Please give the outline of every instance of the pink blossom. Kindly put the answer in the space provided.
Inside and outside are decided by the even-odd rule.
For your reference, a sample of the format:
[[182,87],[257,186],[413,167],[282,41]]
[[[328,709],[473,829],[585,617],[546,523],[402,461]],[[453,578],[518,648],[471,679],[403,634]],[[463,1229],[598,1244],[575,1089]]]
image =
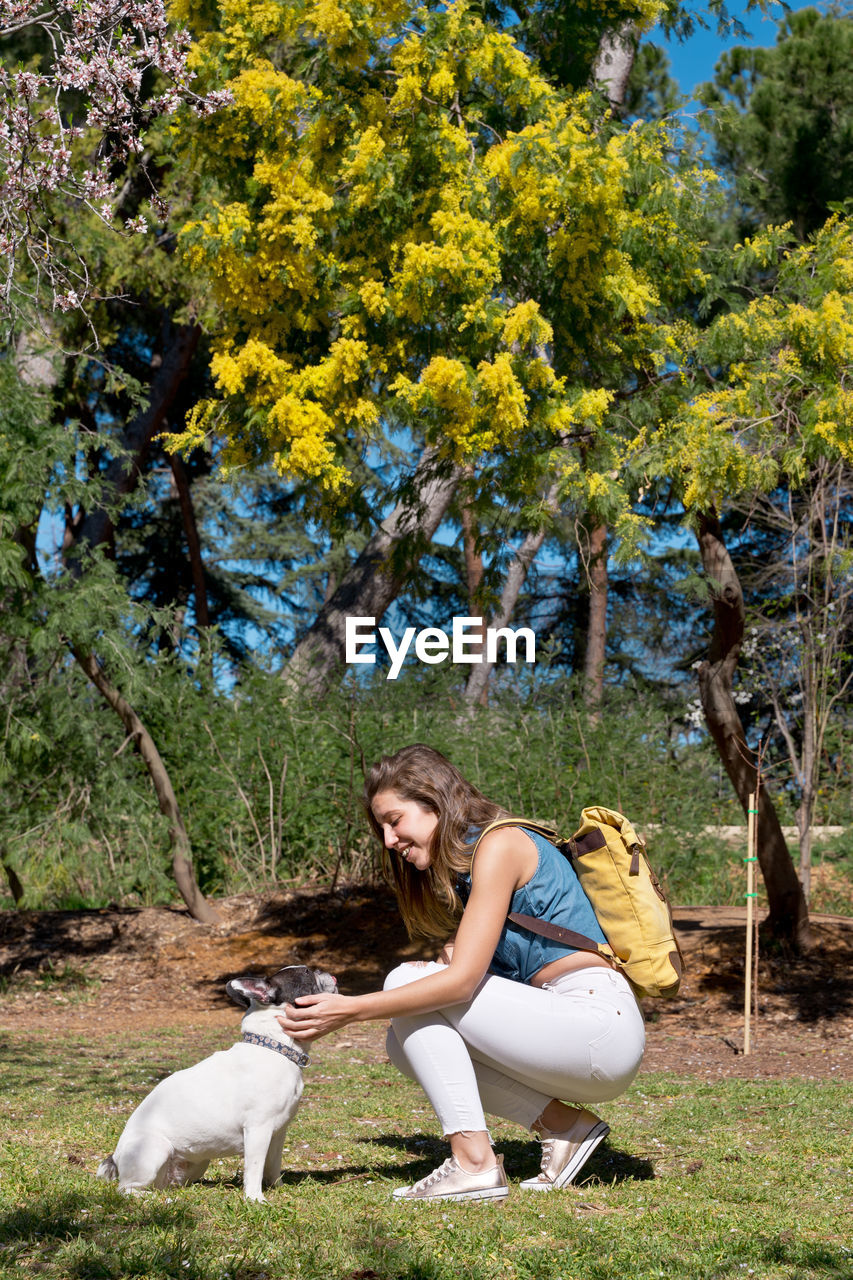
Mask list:
[[[193,92],[187,58],[192,39],[184,29],[170,31],[163,0],[0,0],[0,37],[8,38],[27,27],[43,29],[56,59],[40,73],[0,68],[0,243],[4,257],[0,281],[0,296],[12,314],[18,304],[16,266],[18,254],[38,262],[42,281],[52,293],[54,307],[63,311],[85,306],[86,288],[78,278],[79,262],[55,236],[44,198],[56,194],[81,201],[109,223],[115,217],[121,184],[120,163],[144,152],[142,133],[158,115],[170,115],[185,103],[201,116],[209,114],[231,101],[230,93],[219,91],[203,97]],[[154,69],[167,81],[165,90],[146,100],[142,95],[143,76]],[[109,146],[109,159],[91,160],[101,149],[90,142],[93,133]],[[128,230],[145,231],[147,222],[142,215],[123,221]],[[149,197],[158,216],[165,216],[165,206],[154,190]],[[83,98],[83,112],[69,124],[71,109]],[[87,146],[77,154],[72,145],[86,134]]]

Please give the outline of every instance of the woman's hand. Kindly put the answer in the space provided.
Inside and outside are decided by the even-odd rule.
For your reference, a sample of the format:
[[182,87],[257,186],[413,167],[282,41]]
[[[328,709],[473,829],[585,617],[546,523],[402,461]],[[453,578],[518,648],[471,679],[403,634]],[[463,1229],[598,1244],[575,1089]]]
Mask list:
[[348,997],[333,993],[322,993],[297,998],[294,1004],[285,1004],[283,1015],[277,1015],[277,1021],[284,1031],[295,1040],[312,1040],[346,1025],[357,1017],[358,997]]

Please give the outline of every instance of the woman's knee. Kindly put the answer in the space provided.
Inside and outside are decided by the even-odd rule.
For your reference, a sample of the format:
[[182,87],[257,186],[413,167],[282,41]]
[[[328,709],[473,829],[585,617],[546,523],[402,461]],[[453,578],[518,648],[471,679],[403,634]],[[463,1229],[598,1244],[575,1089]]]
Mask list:
[[383,986],[383,990],[392,990],[441,970],[444,966],[437,962],[425,961],[414,961],[403,963],[389,973],[385,979]]
[[415,1075],[403,1048],[394,1030],[393,1026],[389,1026],[386,1037],[386,1053],[391,1064],[404,1075],[415,1080]]

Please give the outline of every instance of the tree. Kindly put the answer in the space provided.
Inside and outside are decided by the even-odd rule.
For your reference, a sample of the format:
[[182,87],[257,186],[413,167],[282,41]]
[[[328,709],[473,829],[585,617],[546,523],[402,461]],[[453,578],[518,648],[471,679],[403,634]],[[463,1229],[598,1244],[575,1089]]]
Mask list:
[[623,110],[626,119],[660,120],[674,115],[683,104],[684,98],[679,85],[670,75],[671,63],[666,51],[653,43],[643,42],[638,48],[626,89]]
[[[668,77],[668,59],[658,47],[638,44],[643,27],[636,14],[611,12],[591,54],[591,30],[579,31],[579,13],[569,5],[535,6],[520,9],[517,31],[525,48],[560,85],[578,87],[585,65],[591,68],[586,74],[616,117],[662,119],[682,102],[678,86]],[[583,660],[583,686],[588,707],[596,708],[603,696],[608,624],[608,526],[596,513],[594,503],[590,511],[575,517],[579,555],[587,604]],[[498,611],[490,621],[492,626],[506,626],[534,559],[547,534],[544,526],[529,533],[510,564]],[[641,401],[655,398],[655,379],[644,369],[644,377],[637,378],[637,361],[623,370],[620,391]],[[670,5],[661,16],[665,32],[679,37],[692,33],[695,17],[680,5]],[[476,668],[469,679],[468,701],[484,697],[489,668]],[[560,509],[561,486],[552,485],[541,508],[551,522]],[[691,146],[682,140],[676,166],[688,174],[695,165]],[[731,22],[724,5],[711,4],[708,11],[716,15],[719,30],[727,29]],[[609,416],[605,429],[621,434],[621,422]],[[697,19],[706,26],[704,15]]]
[[792,222],[797,236],[804,240],[824,223],[833,205],[853,197],[853,21],[836,7],[823,14],[813,8],[786,14],[778,25],[777,44],[771,48],[735,47],[722,55],[713,82],[701,87],[700,98],[710,110],[706,121],[716,144],[716,163],[733,178],[732,192],[744,234],[756,229],[762,222]]
[[[269,64],[252,71],[226,62],[227,30],[206,38],[202,44],[229,72],[235,107],[212,121],[203,138],[208,160],[233,199],[183,231],[192,262],[207,267],[224,312],[212,368],[233,416],[228,426],[234,464],[271,456],[284,474],[307,474],[329,493],[346,483],[345,441],[375,437],[380,420],[410,428],[454,462],[512,445],[519,468],[528,455],[515,446],[600,413],[603,396],[576,404],[587,388],[569,380],[604,337],[614,307],[627,321],[642,313],[652,285],[626,252],[622,235],[633,221],[626,184],[631,142],[597,135],[583,108],[563,101],[506,38],[457,5],[447,12],[427,14],[405,41],[389,43],[386,25],[358,27],[355,16],[326,32],[314,14],[324,93]],[[549,298],[525,280],[529,256],[560,276]],[[558,341],[561,375],[536,351]],[[355,96],[349,87],[353,65],[365,72]],[[205,423],[199,418],[182,442],[200,438]],[[261,54],[271,35],[263,29],[254,34]],[[562,315],[544,318],[559,294]]]
[[[507,627],[513,616],[518,599],[530,568],[548,532],[548,524],[558,505],[559,483],[555,481],[543,498],[543,516],[538,527],[529,531],[512,557],[506,573],[504,585],[497,607],[488,620],[489,627],[497,629]],[[474,706],[484,700],[490,673],[495,662],[483,658],[473,669],[466,684],[465,699],[469,706]]]
[[[853,230],[848,222],[834,218],[807,246],[790,245],[782,231],[767,232],[742,246],[736,258],[743,283],[762,275],[768,286],[739,311],[726,311],[697,335],[692,364],[695,382],[679,409],[659,431],[648,431],[635,442],[635,457],[652,473],[676,480],[684,505],[694,520],[715,617],[715,630],[708,657],[699,667],[700,694],[709,729],[744,809],[756,782],[756,767],[733,695],[733,680],[744,641],[745,613],[741,585],[725,544],[719,513],[723,506],[788,486],[793,492],[806,487],[814,469],[853,457],[853,402],[849,388],[853,306],[847,285],[853,265]],[[768,891],[771,925],[779,935],[804,944],[808,941],[808,911],[802,888],[796,878],[776,813],[765,788],[759,818],[758,854]]]
[[[4,675],[10,704],[36,680],[47,653],[47,669],[62,661],[63,651],[70,652],[88,678],[118,716],[145,763],[162,812],[169,817],[173,872],[179,889],[194,917],[209,922],[217,917],[199,889],[192,866],[189,843],[168,771],[146,726],[95,653],[101,643],[114,650],[117,636],[122,636],[122,611],[128,601],[98,557],[107,533],[102,529],[88,547],[94,554],[95,572],[83,574],[82,560],[75,575],[66,574],[53,583],[43,577],[36,547],[36,531],[47,493],[53,506],[75,508],[86,487],[77,469],[77,434],[69,422],[52,422],[53,398],[43,386],[29,387],[19,379],[13,361],[0,362],[4,388],[3,411],[5,422],[0,451],[4,501],[0,521],[0,588],[6,606],[4,628],[12,659]],[[113,482],[103,511],[109,516],[115,514]]]
[[799,488],[755,496],[749,512],[750,523],[769,533],[775,553],[769,563],[753,571],[754,600],[742,662],[742,683],[751,690],[755,706],[769,705],[773,724],[782,741],[782,757],[787,757],[796,798],[801,882],[807,902],[810,898],[812,830],[827,740],[837,711],[853,682],[850,635],[853,628],[853,581],[849,527],[852,494],[850,468],[843,462],[820,458]]
[[[776,313],[772,322],[758,298],[762,292],[775,299],[768,308],[778,306],[777,263],[772,253],[753,258],[753,275],[741,271],[741,296],[754,299],[740,319],[744,332],[750,323],[756,332],[755,350],[771,352],[774,339],[779,344],[770,362],[790,357],[795,370],[806,331],[822,332],[801,390],[807,404],[809,386],[815,403],[823,406],[826,422],[811,425],[830,434],[822,456],[811,447],[777,470],[778,491],[767,473],[741,501],[756,525],[763,510],[778,527],[784,513],[809,507],[809,495],[823,490],[823,476],[845,458],[846,374],[837,339],[845,324],[841,308],[829,319],[843,286],[844,249],[837,238],[819,230],[834,206],[850,198],[849,137],[853,122],[850,76],[853,65],[853,38],[850,20],[835,10],[824,16],[806,9],[781,20],[775,49],[733,49],[720,60],[713,84],[704,86],[701,97],[711,109],[705,122],[716,142],[716,160],[730,177],[731,210],[742,232],[750,234],[764,222],[791,222],[794,234],[802,241],[815,234],[824,241],[813,267],[827,294],[821,309],[813,292],[804,308],[798,295],[792,304],[800,329],[783,338]],[[801,583],[787,644],[779,648],[784,616],[768,617],[758,594],[747,611],[761,619],[762,648],[752,660],[764,666],[776,724],[785,741],[798,795],[801,877],[806,894],[795,916],[803,920],[809,883],[811,806],[808,793],[814,789],[815,735],[826,710],[832,676],[819,656],[825,623],[819,595]],[[800,395],[791,400],[779,385],[761,411],[778,431],[776,461],[792,448],[787,432],[791,421],[799,431]],[[835,275],[826,269],[826,245],[832,241],[839,256]],[[782,296],[792,279],[788,263],[782,270]],[[785,861],[780,832],[773,837],[779,862]],[[814,525],[815,550],[829,536]],[[801,681],[807,704],[800,709],[796,685]],[[843,689],[845,674],[835,671],[835,691]],[[763,648],[769,644],[780,664],[770,663]],[[790,553],[800,537],[791,525]],[[781,673],[797,678],[780,687]],[[729,303],[738,312],[743,305],[730,296]],[[797,575],[796,562],[791,560],[787,573]],[[735,364],[735,384],[742,373]],[[776,375],[765,373],[772,386]],[[724,228],[719,240],[732,234]],[[810,601],[816,612],[808,617]]]
[[727,549],[718,516],[714,511],[697,514],[697,535],[714,614],[714,629],[707,656],[698,666],[698,681],[702,707],[712,739],[745,813],[752,797],[758,791],[757,836],[757,856],[767,892],[771,927],[775,934],[804,947],[809,941],[807,904],[787,848],[768,786],[761,786],[757,760],[749,745],[733,693],[733,683],[744,641],[745,614],[742,590]]
[[[529,57],[461,2],[443,10],[417,12],[403,28],[391,11],[367,14],[355,5],[280,13],[275,23],[233,29],[226,10],[217,29],[200,35],[207,77],[234,93],[234,107],[193,130],[196,152],[220,193],[214,208],[185,227],[182,240],[194,268],[208,273],[221,316],[212,365],[221,397],[199,412],[174,444],[190,448],[214,428],[226,434],[225,463],[237,468],[269,460],[284,477],[307,476],[317,490],[313,513],[328,521],[334,505],[351,501],[351,459],[367,446],[383,452],[405,432],[412,441],[407,475],[419,476],[421,456],[495,487],[516,510],[534,512],[559,472],[562,496],[587,509],[594,497],[624,535],[638,525],[618,482],[620,443],[603,425],[613,391],[634,361],[663,366],[668,339],[656,313],[660,292],[683,290],[698,272],[698,249],[685,230],[705,178],[697,172],[670,181],[666,141],[657,130],[602,130],[599,109],[548,84]],[[578,450],[586,449],[588,472],[577,471]]]
[[[100,342],[90,313],[110,292],[97,233],[93,254],[91,226],[129,234],[147,231],[139,187],[161,219],[168,212],[144,140],[152,123],[187,103],[202,116],[227,100],[227,94],[197,95],[190,85],[187,32],[170,33],[162,0],[46,0],[3,0],[0,21],[4,58],[0,70],[0,230],[4,267],[1,289],[6,342],[15,346],[15,363],[32,385],[36,380],[50,393],[62,377],[57,347],[72,331],[62,317],[83,319],[83,346]],[[135,412],[111,457],[112,471],[101,477],[104,489],[68,521],[69,542],[88,552],[110,542],[117,500],[135,486],[141,463],[183,377],[200,331],[190,322],[182,339],[164,349],[163,367],[153,381],[151,403]],[[8,521],[17,507],[23,522],[10,538],[25,554],[9,580],[22,595],[22,616],[36,617],[46,604],[32,533],[49,482],[62,489],[57,477],[76,434],[69,423],[44,431],[32,458],[25,459],[27,430],[6,441],[3,460],[18,477],[27,472],[34,483],[5,508]],[[57,631],[58,617],[44,631],[69,646],[80,666],[120,717],[142,753],[163,810],[170,815],[175,875],[191,911],[200,918],[214,918],[195,881],[188,846],[169,777],[145,725],[114,686],[93,650],[85,649]],[[103,442],[93,430],[85,453],[95,458]],[[73,561],[75,575],[83,574],[85,556]],[[46,460],[44,445],[55,447],[54,459]],[[24,656],[30,642],[18,636]],[[25,676],[27,659],[16,670]]]
[[[578,546],[586,544],[589,554],[583,557],[589,591],[589,607],[584,662],[584,688],[587,701],[594,706],[600,701],[603,689],[607,617],[607,529],[603,523],[595,522]],[[544,520],[540,527],[529,531],[510,562],[497,610],[490,618],[488,625],[496,629],[508,626],[530,569],[546,537],[548,523],[559,513],[561,486],[555,481],[549,487],[542,504]],[[629,20],[622,29],[604,34],[599,43],[592,69],[592,81],[606,96],[611,108],[618,110],[624,101],[635,53],[635,24]],[[466,686],[466,700],[469,705],[485,701],[491,664],[485,661],[473,669]],[[568,68],[564,66],[561,81],[566,83]]]

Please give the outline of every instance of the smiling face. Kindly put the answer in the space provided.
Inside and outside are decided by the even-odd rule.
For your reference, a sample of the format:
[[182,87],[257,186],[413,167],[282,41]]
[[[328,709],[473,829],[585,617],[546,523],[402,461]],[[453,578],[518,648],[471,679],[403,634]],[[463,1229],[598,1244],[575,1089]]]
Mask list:
[[370,807],[377,825],[381,828],[383,841],[387,849],[420,871],[426,870],[432,862],[431,842],[438,823],[437,815],[414,800],[407,800],[393,790],[381,790],[374,795]]

